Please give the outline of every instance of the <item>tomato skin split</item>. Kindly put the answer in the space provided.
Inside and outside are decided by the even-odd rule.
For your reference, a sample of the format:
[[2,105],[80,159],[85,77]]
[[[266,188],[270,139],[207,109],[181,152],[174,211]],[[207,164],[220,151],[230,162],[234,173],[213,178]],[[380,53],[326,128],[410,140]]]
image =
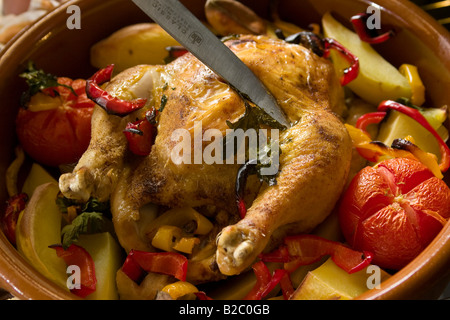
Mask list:
[[361,250],[373,252],[373,263],[387,269],[398,270],[415,258],[433,239],[443,227],[450,215],[450,189],[442,180],[435,177],[432,172],[418,161],[402,158],[397,158],[384,161],[374,167],[366,167],[357,174],[351,182],[342,199],[339,209],[339,218],[342,231],[347,242],[356,250]]

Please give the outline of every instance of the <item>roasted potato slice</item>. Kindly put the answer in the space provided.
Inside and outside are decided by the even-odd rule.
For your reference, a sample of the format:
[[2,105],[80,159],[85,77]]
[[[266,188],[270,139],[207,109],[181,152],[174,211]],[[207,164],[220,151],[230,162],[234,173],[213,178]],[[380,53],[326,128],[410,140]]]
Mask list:
[[115,72],[120,72],[130,67],[142,64],[149,64],[151,65],[164,64],[164,60],[168,55],[167,47],[174,46],[179,46],[178,42],[174,39],[158,25],[154,23],[142,23],[125,27],[115,32],[108,37],[93,45],[91,49],[91,64],[98,69],[103,68],[111,64],[115,64]]

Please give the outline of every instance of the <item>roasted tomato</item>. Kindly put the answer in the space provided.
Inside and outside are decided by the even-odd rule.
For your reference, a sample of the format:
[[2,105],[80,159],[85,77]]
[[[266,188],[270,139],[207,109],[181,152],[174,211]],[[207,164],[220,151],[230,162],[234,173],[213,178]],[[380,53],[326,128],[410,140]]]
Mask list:
[[58,83],[64,85],[44,89],[32,96],[25,108],[20,108],[16,121],[16,129],[20,143],[29,156],[35,160],[45,165],[54,166],[76,162],[88,147],[91,135],[91,117],[95,103],[87,98],[85,90],[86,81],[82,79],[72,80],[68,78],[58,78]]
[[383,268],[398,270],[415,258],[432,240],[443,227],[450,215],[450,189],[442,180],[435,177],[429,169],[417,161],[401,158],[397,158],[384,161],[373,167],[367,167],[360,171],[353,179],[343,197],[339,210],[339,216],[341,228],[348,243],[357,250],[373,252],[373,263]]

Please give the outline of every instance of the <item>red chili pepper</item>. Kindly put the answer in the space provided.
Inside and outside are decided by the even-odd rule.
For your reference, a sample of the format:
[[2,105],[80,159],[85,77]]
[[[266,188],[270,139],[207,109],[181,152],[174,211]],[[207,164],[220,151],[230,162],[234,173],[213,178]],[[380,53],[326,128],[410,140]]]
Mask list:
[[154,143],[154,139],[156,134],[156,129],[154,125],[149,122],[147,118],[139,121],[133,122],[128,123],[124,131],[123,131],[128,141],[129,149],[135,154],[141,156],[145,156],[149,154]]
[[287,247],[283,245],[280,245],[279,247],[271,252],[267,253],[263,253],[259,255],[259,257],[262,261],[269,262],[277,262],[286,263],[290,261],[291,261],[291,257]]
[[285,237],[284,242],[288,249],[289,253],[293,259],[292,261],[285,264],[285,268],[288,272],[292,272],[300,266],[314,263],[324,256],[329,255],[336,264],[337,265],[348,273],[353,273],[361,270],[370,264],[372,258],[372,254],[368,252],[358,252],[339,242],[332,241],[313,235],[298,235],[298,236]]
[[236,188],[235,186],[236,194],[236,203],[239,214],[241,219],[242,219],[246,216],[247,210],[244,199],[244,193],[247,180],[249,175],[254,173],[257,164],[257,160],[251,160],[242,165],[238,171],[236,181]]
[[136,283],[140,283],[143,279],[145,275],[145,272],[134,259],[133,254],[133,252],[130,252],[130,253],[127,257],[122,267],[122,271],[131,279]]
[[101,107],[108,113],[120,116],[124,116],[136,110],[140,109],[145,106],[147,100],[145,99],[126,100],[122,100],[112,96],[107,92],[99,87],[100,85],[110,80],[113,72],[114,64],[107,67],[96,72],[91,78],[86,81],[86,92],[87,96]]
[[95,264],[92,258],[88,252],[83,248],[74,244],[72,244],[65,250],[62,245],[53,245],[48,247],[56,250],[56,254],[63,259],[68,266],[75,265],[79,267],[81,271],[80,280],[80,288],[71,289],[71,292],[78,296],[84,298],[95,291],[97,282],[95,270]]
[[188,53],[188,50],[182,46],[170,46],[165,49],[169,52],[169,59],[172,60],[173,60],[182,56],[187,53]]
[[356,32],[361,40],[368,43],[373,44],[378,44],[386,41],[390,39],[394,35],[394,31],[392,30],[380,35],[373,36],[371,33],[372,30],[367,29],[367,21],[368,15],[365,13],[361,13],[351,17],[350,20]]
[[2,219],[2,224],[5,235],[12,244],[16,246],[16,230],[17,222],[20,212],[24,210],[28,199],[28,195],[24,193],[20,193],[8,199],[5,213]]
[[346,85],[357,78],[359,71],[359,59],[340,43],[333,39],[326,38],[323,39],[324,43],[324,52],[323,57],[328,58],[330,54],[330,49],[335,49],[345,57],[350,64],[350,66],[344,70],[344,74],[340,80],[341,87]]
[[254,286],[244,299],[245,300],[261,300],[270,293],[287,273],[286,270],[278,269],[274,271],[273,275],[271,275],[270,271],[263,261],[260,261],[252,265],[256,278],[256,282]]
[[287,272],[286,272],[281,279],[280,284],[283,296],[285,300],[289,300],[292,295],[294,292],[295,291],[291,281],[290,274]]
[[359,117],[356,123],[357,128],[362,130],[367,133],[367,126],[371,124],[378,124],[385,118],[386,114],[386,112],[371,112],[373,113],[368,113],[363,115]]
[[122,267],[122,271],[133,280],[136,281],[142,277],[147,272],[151,272],[160,273],[173,276],[181,281],[186,281],[188,261],[186,257],[180,254],[173,252],[148,252],[136,250],[131,250],[128,255],[127,259]]
[[378,107],[378,111],[382,112],[390,109],[398,111],[410,117],[415,120],[431,133],[438,141],[441,154],[441,162],[439,165],[441,171],[445,172],[449,169],[450,165],[450,149],[433,127],[429,124],[425,117],[421,114],[419,110],[409,107],[397,102],[390,100],[386,100],[381,103]]
[[302,235],[292,236],[284,238],[284,244],[272,253],[264,254],[260,255],[260,260],[268,262],[285,262],[285,268],[288,272],[292,272],[302,265],[308,265],[320,260],[323,256],[330,255],[333,261],[344,270],[349,273],[353,273],[363,269],[370,264],[372,258],[372,254],[368,252],[359,252],[352,249],[339,242],[331,241],[318,236],[305,234],[307,235]]

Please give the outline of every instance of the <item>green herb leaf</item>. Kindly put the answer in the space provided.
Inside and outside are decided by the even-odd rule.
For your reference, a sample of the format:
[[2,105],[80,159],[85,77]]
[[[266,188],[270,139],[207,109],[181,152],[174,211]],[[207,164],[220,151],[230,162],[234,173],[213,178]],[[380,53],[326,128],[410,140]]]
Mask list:
[[76,95],[77,95],[72,87],[67,85],[59,84],[56,76],[49,73],[47,73],[40,69],[36,69],[36,68],[33,62],[29,61],[28,64],[27,69],[22,73],[19,76],[25,79],[28,86],[28,90],[24,92],[21,99],[21,103],[23,106],[30,100],[32,96],[44,89],[54,87],[61,86],[65,87],[69,89]]
[[[245,112],[243,116],[234,123],[227,121],[228,127],[234,130],[241,129],[245,131],[249,129],[253,129],[257,130],[261,129],[265,126],[280,130],[284,130],[286,128],[269,115],[257,105],[252,106],[250,100],[239,92],[244,101],[245,107]],[[265,182],[270,186],[276,185],[278,173],[271,175],[265,175],[261,174],[261,169],[265,167],[271,167],[273,155],[271,153],[271,149],[269,145],[266,145],[263,150],[256,150],[258,157],[258,161],[254,166],[254,168],[248,174],[256,174],[260,180],[260,181]],[[248,153],[246,149],[246,162],[249,161]],[[281,150],[279,147],[277,151],[281,155]]]
[[244,130],[253,129],[257,130],[262,128],[263,126],[267,126],[273,128],[282,130],[286,128],[278,122],[269,115],[262,109],[258,105],[251,106],[249,102],[244,97],[245,108],[245,112],[243,116],[234,123],[227,120],[228,127],[235,130],[239,128]]
[[70,225],[65,226],[62,230],[62,245],[65,250],[74,242],[76,242],[81,234],[88,234],[100,232],[104,229],[105,223],[102,213],[96,212],[83,212],[74,219]]
[[168,101],[168,97],[164,94],[163,93],[161,100],[161,102],[160,107],[158,111],[161,112],[163,111]]
[[410,99],[403,97],[399,98],[394,102],[397,102],[404,105],[420,111],[424,111],[425,109],[425,108],[417,106],[412,103]]
[[85,203],[79,203],[78,201],[67,198],[61,193],[59,193],[56,200],[56,203],[62,213],[67,213],[67,208],[73,206],[77,207],[77,211],[82,213],[83,212],[98,212],[105,213],[109,212],[110,206],[109,201],[103,202],[97,201],[99,200],[95,198],[91,198]]

